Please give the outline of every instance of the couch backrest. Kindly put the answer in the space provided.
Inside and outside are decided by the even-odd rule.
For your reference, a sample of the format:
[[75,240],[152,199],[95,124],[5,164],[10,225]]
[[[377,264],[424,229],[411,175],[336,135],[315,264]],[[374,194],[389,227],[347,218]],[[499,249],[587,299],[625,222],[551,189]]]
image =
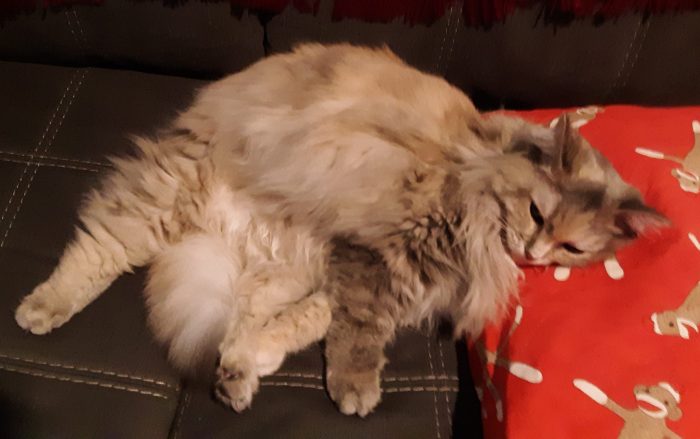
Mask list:
[[98,6],[78,5],[20,15],[5,21],[0,29],[0,59],[31,62],[115,67],[205,78],[216,78],[239,70],[270,52],[282,51],[301,41],[345,41],[367,44],[387,44],[410,63],[422,69],[442,75],[471,94],[481,106],[527,107],[619,102],[640,104],[675,105],[700,103],[700,11],[654,15],[626,14],[617,19],[596,23],[591,19],[576,20],[564,25],[555,25],[541,20],[538,8],[520,9],[503,22],[484,29],[465,25],[460,1],[448,7],[442,17],[430,25],[407,25],[401,19],[388,23],[373,23],[350,19],[331,20],[332,0],[321,1],[316,14],[301,13],[290,7],[278,14],[234,13],[228,3],[188,1],[173,7],[150,1],[108,0]]

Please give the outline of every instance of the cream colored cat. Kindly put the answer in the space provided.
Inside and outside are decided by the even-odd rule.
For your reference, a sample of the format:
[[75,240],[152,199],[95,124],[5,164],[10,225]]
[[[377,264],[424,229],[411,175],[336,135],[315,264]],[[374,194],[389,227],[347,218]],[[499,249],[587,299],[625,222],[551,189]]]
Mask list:
[[384,363],[383,350],[397,326],[415,324],[438,313],[449,313],[459,330],[477,335],[487,322],[498,319],[516,290],[519,271],[515,263],[583,265],[606,257],[647,228],[666,223],[663,217],[644,205],[638,192],[621,180],[607,161],[570,128],[566,118],[552,130],[505,117],[483,118],[464,94],[439,78],[413,70],[388,51],[345,46],[305,45],[288,54],[274,55],[237,74],[203,88],[192,105],[157,140],[137,139],[139,152],[135,157],[115,160],[116,170],[92,193],[80,211],[81,226],[50,277],[22,301],[15,314],[19,326],[42,335],[63,324],[103,292],[117,276],[138,266],[151,265],[146,291],[150,323],[158,340],[167,345],[172,362],[181,369],[210,365],[219,351],[217,396],[237,412],[249,406],[258,387],[258,377],[276,371],[287,352],[297,350],[326,335],[327,381],[330,394],[344,413],[367,415],[380,400],[379,376]]

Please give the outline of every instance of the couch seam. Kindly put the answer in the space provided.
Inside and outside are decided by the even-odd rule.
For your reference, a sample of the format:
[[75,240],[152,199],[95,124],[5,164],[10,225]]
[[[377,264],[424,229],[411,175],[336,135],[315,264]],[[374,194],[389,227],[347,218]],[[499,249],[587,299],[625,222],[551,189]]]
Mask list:
[[[458,381],[459,379],[457,376],[444,374],[445,375],[425,375],[403,376],[395,376],[383,377],[381,381],[388,382],[422,381],[441,380],[449,380]],[[323,380],[323,377],[319,374],[288,372],[278,372],[269,376],[273,377],[277,376],[280,377],[303,378]]]
[[[382,393],[407,393],[411,392],[416,393],[421,393],[430,392],[434,393],[438,392],[457,393],[459,389],[453,386],[410,386],[388,387],[382,386]],[[281,387],[300,388],[325,391],[326,390],[324,386],[316,384],[291,382],[292,381],[261,381],[260,385],[264,387]]]
[[75,30],[67,8],[64,12],[64,16],[68,25],[69,30],[73,37],[74,42],[75,42],[84,59],[85,56],[85,50],[82,43]]
[[[81,372],[85,372],[103,375],[109,377],[115,377],[123,379],[129,379],[153,385],[160,386],[174,390],[178,390],[178,387],[163,381],[138,375],[122,373],[109,370],[92,368],[70,364],[54,362],[50,362],[8,355],[0,353],[0,359],[4,359],[22,362],[29,364]],[[421,375],[417,376],[395,376],[382,378],[382,384],[389,383],[401,383],[415,381],[426,381],[449,380],[458,381],[458,377],[446,375]],[[297,373],[277,373],[269,376],[271,378],[278,377],[315,379],[320,381],[324,380],[322,376],[317,374]]]
[[111,164],[107,162],[103,162],[86,159],[79,159],[55,156],[46,155],[40,154],[32,154],[21,152],[4,150],[0,150],[0,154],[4,154],[26,158],[34,158],[51,160],[62,161],[88,165],[92,165],[105,168],[112,168]]
[[90,46],[87,39],[82,25],[78,15],[76,7],[71,7],[70,9],[73,15],[78,26],[78,29],[84,46],[84,53],[86,57],[87,62],[88,50]]
[[[451,432],[452,428],[452,414],[448,397],[447,393],[443,393],[444,399],[447,419],[447,423]],[[443,375],[447,375],[446,366],[445,366],[443,350],[442,343],[442,339],[437,339],[438,346],[440,363]]]
[[[621,65],[614,80],[612,82],[605,95],[606,100],[614,96],[621,87],[620,81],[625,71],[630,70],[636,63],[638,52],[633,62],[632,67],[628,69],[627,68],[630,57],[636,42],[637,42],[640,30],[645,22],[644,18],[641,14],[635,31],[632,36],[631,40],[627,49]],[[646,29],[643,33],[642,43],[646,36]],[[645,26],[648,31],[648,21]]]
[[[59,121],[47,145],[44,147],[43,152],[47,152],[51,146],[64,121],[67,114],[79,90],[88,70],[83,70],[77,84],[74,89],[69,102],[67,103]],[[11,230],[15,220],[22,207],[24,200],[30,189],[39,168],[40,167],[35,165],[32,173],[27,183],[24,191],[20,199],[17,207],[0,242],[0,249],[4,246],[6,240]],[[25,171],[27,170],[29,166],[25,167]]]
[[[452,37],[449,50],[447,55],[445,59],[443,76],[447,76],[449,66],[451,62],[455,44],[456,38],[462,18],[462,13],[459,11],[455,20],[453,28]],[[456,7],[456,2],[452,7]]]
[[55,163],[36,161],[16,159],[4,157],[0,157],[0,161],[11,163],[30,165],[41,167],[43,166],[48,167],[54,167],[75,170],[93,172],[98,173],[102,170],[91,168],[81,167],[73,165],[68,165]]
[[[30,157],[39,150],[45,139],[55,119],[56,115],[61,107],[63,102],[72,86],[78,70],[76,70],[71,77],[70,81],[66,86],[63,93],[52,114],[47,125],[44,130],[37,144],[32,151]],[[17,191],[24,179],[26,173],[29,168],[29,164],[24,168],[11,194],[3,211],[0,215],[0,226],[2,223],[11,206]]]
[[627,84],[633,72],[637,62],[646,38],[653,16],[649,16],[644,23],[644,27],[640,36],[638,45],[631,63],[625,74],[624,79],[618,88],[618,91],[622,91]]
[[163,381],[136,375],[121,373],[103,369],[99,369],[54,362],[47,362],[39,360],[19,357],[4,354],[0,354],[0,359],[4,359],[22,362],[34,365],[44,366],[82,372],[86,372],[125,379],[130,379],[154,385],[161,386],[178,391],[178,387],[174,386]]
[[[437,439],[441,439],[441,429],[439,419],[439,413],[437,399],[437,391],[432,391],[433,400],[434,416],[436,436]],[[428,359],[431,375],[435,375],[434,368],[432,358],[430,336],[426,336]]]
[[187,389],[183,389],[184,394],[182,398],[182,403],[178,409],[175,421],[175,424],[173,428],[172,439],[177,439],[179,436],[183,417],[184,419],[184,414],[189,404],[191,398],[190,394]]
[[458,392],[458,388],[450,386],[412,386],[408,387],[404,387],[388,388],[384,391],[387,393],[393,393],[416,392],[441,392],[454,393]]
[[451,5],[448,11],[446,21],[445,28],[440,46],[440,50],[439,50],[437,59],[435,60],[433,69],[437,74],[441,74],[441,69],[444,50],[445,45],[449,31],[453,12],[454,10],[454,5]]
[[66,376],[29,370],[24,368],[14,367],[2,364],[0,364],[0,370],[27,375],[60,381],[95,386],[115,390],[125,391],[165,399],[169,399],[168,395],[156,392],[123,385],[109,383],[93,380],[88,380]]

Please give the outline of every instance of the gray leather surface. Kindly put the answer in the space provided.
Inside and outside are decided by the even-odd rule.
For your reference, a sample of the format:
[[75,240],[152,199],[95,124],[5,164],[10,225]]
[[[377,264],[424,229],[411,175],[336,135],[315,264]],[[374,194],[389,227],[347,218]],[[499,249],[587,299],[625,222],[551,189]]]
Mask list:
[[78,6],[19,16],[5,23],[0,30],[0,59],[72,65],[114,67],[194,77],[213,78],[237,71],[263,56],[266,44],[271,52],[284,51],[303,41],[348,42],[389,46],[414,66],[445,76],[451,82],[470,92],[481,107],[514,106],[520,107],[624,103],[676,105],[697,103],[700,99],[700,57],[696,48],[700,37],[700,11],[643,17],[639,14],[630,14],[598,24],[591,19],[576,20],[566,25],[555,25],[542,19],[537,8],[517,11],[503,22],[486,29],[465,26],[458,3],[432,25],[408,26],[400,20],[390,23],[368,23],[357,20],[331,21],[332,0],[322,0],[317,15],[301,14],[290,8],[277,15],[260,18],[251,11],[235,16],[226,2],[172,2],[113,0],[98,6]]
[[684,14],[669,14],[652,16],[645,20],[640,14],[630,14],[596,25],[590,20],[577,20],[566,26],[555,26],[538,19],[538,10],[518,10],[504,24],[493,26],[489,31],[460,26],[455,38],[454,55],[445,74],[449,81],[473,93],[484,94],[507,107],[560,106],[612,103],[625,103],[651,105],[672,105],[700,103],[700,82],[695,79],[700,75],[700,57],[695,47],[700,39],[700,11]]
[[50,9],[44,13],[40,10],[30,15],[21,15],[5,22],[0,29],[0,58],[8,60],[75,65],[99,65],[184,75],[217,76],[239,70],[263,56],[263,29],[257,18],[246,13],[240,18],[231,14],[230,6],[225,2],[206,2],[192,1],[179,5],[165,5],[159,1],[110,0],[99,6],[85,5]]

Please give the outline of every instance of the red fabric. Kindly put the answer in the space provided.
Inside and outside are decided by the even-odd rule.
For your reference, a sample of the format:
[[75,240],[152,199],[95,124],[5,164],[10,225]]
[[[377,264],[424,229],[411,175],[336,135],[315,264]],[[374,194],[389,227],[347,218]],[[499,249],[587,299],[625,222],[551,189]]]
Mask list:
[[[332,15],[333,20],[352,18],[370,22],[387,22],[399,19],[410,24],[430,24],[443,16],[447,8],[454,4],[461,5],[463,16],[467,24],[487,26],[498,22],[502,22],[519,7],[541,6],[545,17],[589,17],[614,18],[628,12],[661,13],[667,11],[680,11],[700,8],[700,0],[387,0],[383,1],[365,0],[335,0]],[[291,6],[303,13],[317,13],[320,0],[195,0],[199,1],[229,1],[233,6],[261,10],[278,13]],[[39,6],[44,9],[51,7],[78,4],[101,4],[106,0],[5,0],[0,3],[0,15],[8,16],[23,12],[31,12]],[[139,1],[161,1],[165,4],[176,5],[188,0],[135,0]]]
[[[487,329],[480,342],[492,353],[502,344],[502,357],[531,366],[542,374],[540,383],[530,369],[531,382],[518,378],[502,366],[484,365],[477,354],[478,344],[470,343],[472,370],[478,388],[482,389],[485,433],[486,438],[617,438],[626,423],[620,418],[573,385],[575,379],[582,379],[596,386],[622,407],[636,410],[635,386],[652,386],[664,381],[679,392],[682,416],[678,421],[665,420],[666,427],[684,438],[700,438],[700,365],[700,334],[689,328],[689,339],[655,333],[651,315],[679,308],[700,280],[700,249],[689,239],[689,232],[700,238],[700,195],[682,190],[678,181],[671,173],[678,163],[641,156],[634,148],[644,147],[683,158],[692,150],[700,154],[700,133],[694,136],[692,120],[700,120],[700,108],[657,109],[617,106],[607,108],[580,129],[581,133],[611,160],[625,180],[640,188],[648,203],[669,217],[675,225],[659,234],[642,238],[616,255],[625,274],[621,280],[612,280],[601,263],[582,269],[573,269],[567,281],[556,281],[553,276],[554,268],[526,270],[521,292],[522,319],[510,338],[506,336],[514,317]],[[547,124],[560,113],[559,109],[519,113],[527,119]],[[494,393],[485,386],[484,369],[503,399],[503,421],[497,421]],[[624,436],[654,439],[666,437],[650,434],[646,436]],[[642,402],[642,408],[654,409]]]

